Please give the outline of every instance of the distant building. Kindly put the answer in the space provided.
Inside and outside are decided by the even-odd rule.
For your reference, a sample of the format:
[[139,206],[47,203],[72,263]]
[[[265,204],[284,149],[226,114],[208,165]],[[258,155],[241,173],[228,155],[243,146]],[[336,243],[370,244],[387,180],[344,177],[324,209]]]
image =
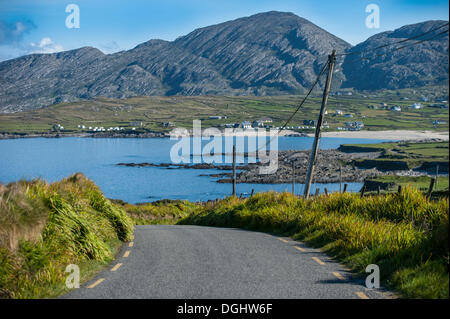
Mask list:
[[316,120],[303,120],[303,125],[312,126],[316,126],[317,122]]
[[163,127],[173,127],[174,125],[174,123],[172,122],[162,122],[161,125]]
[[260,120],[256,120],[252,122],[252,127],[256,128],[260,127],[264,127],[264,122],[263,122]]
[[136,126],[143,126],[143,122],[139,121],[132,121],[134,122],[130,122],[129,125],[133,127]]
[[439,125],[446,124],[446,121],[438,120],[433,120],[432,124],[435,125]]
[[354,131],[358,131],[362,128],[364,127],[364,123],[360,121],[357,121],[353,122],[346,122],[346,128],[349,130]]
[[402,110],[400,106],[399,106],[393,106],[390,108],[392,111],[401,112]]
[[245,121],[241,123],[241,127],[245,129],[251,128],[252,126],[250,122],[249,121]]
[[347,113],[349,114],[345,114],[344,117],[349,118],[353,118],[353,114]]
[[338,110],[335,111],[335,114],[338,115],[343,115],[343,111],[338,109]]
[[267,117],[262,117],[259,121],[263,123],[272,123],[273,121],[271,118]]
[[414,109],[421,109],[422,108],[422,104],[418,103],[415,103],[411,105],[411,108]]

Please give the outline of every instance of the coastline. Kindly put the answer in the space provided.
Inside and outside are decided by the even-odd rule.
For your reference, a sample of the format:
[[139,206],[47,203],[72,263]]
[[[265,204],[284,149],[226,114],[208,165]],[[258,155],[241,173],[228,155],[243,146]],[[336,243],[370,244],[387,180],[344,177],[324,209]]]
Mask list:
[[[449,139],[449,132],[424,131],[404,130],[373,131],[367,131],[363,130],[361,131],[350,131],[328,132],[324,132],[320,135],[323,137],[331,137],[350,138],[373,139],[389,139],[401,141],[408,140],[423,140],[436,139],[448,141]],[[308,136],[313,137],[313,134],[308,134]]]
[[[360,131],[349,131],[327,132],[322,132],[320,137],[347,138],[372,139],[403,141],[441,140],[445,141],[449,141],[449,132],[443,131],[424,131],[402,130],[371,131],[364,130]],[[107,132],[91,133],[80,132],[80,133],[6,133],[0,133],[0,140],[8,139],[29,138],[53,138],[74,137],[97,138],[170,138],[170,133],[162,132],[130,133],[111,133]],[[314,137],[313,133],[301,133],[290,130],[283,130],[278,136],[303,137]],[[247,131],[240,130],[232,133],[222,131],[221,136],[257,136],[256,132],[251,130]],[[179,136],[192,136],[192,132],[182,134],[181,130]],[[209,136],[209,134],[202,134],[202,136]]]

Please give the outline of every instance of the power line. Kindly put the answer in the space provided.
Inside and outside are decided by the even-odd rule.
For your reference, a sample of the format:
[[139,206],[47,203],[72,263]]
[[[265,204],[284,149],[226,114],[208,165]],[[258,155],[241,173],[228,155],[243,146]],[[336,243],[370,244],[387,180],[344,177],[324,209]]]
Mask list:
[[[297,113],[303,105],[311,93],[312,91],[319,81],[321,77],[329,65],[329,59],[324,65],[313,83],[311,87],[294,112],[292,114],[286,121],[282,127],[278,130],[276,135],[272,137],[269,141],[269,145],[273,140],[274,138],[280,134],[280,132],[284,130],[288,124],[293,118]],[[263,148],[265,148],[268,143],[265,143],[264,145],[258,148],[255,152],[257,152]]]
[[[379,49],[402,43],[413,40],[419,38],[443,28],[444,27],[449,25],[449,23],[445,24],[433,29],[418,35],[392,43],[391,43],[373,48],[371,50],[352,52],[346,53],[336,54],[336,56],[344,56],[365,53],[373,52]],[[322,68],[316,79],[306,95],[292,114],[286,121],[282,127],[277,132],[277,134],[270,139],[269,143],[284,130],[289,123],[297,113],[303,105],[309,96],[323,74],[329,65],[329,58]],[[394,52],[410,46],[417,45],[424,42],[432,40],[450,31],[448,29],[435,35],[430,38],[419,40],[416,43],[408,44],[394,49],[390,52]],[[388,53],[383,53],[381,54],[377,54],[369,58],[360,58],[356,60],[350,62],[354,63],[363,60],[369,60],[374,58],[374,57],[386,55]],[[266,147],[267,143],[256,150],[256,152]]]
[[449,21],[447,23],[423,33],[412,37],[395,42],[383,45],[373,48],[369,50],[363,50],[337,54],[337,56],[344,56],[358,54],[369,52],[372,52],[379,49],[398,44],[402,43],[416,39],[433,32],[443,28],[444,27],[449,25]]

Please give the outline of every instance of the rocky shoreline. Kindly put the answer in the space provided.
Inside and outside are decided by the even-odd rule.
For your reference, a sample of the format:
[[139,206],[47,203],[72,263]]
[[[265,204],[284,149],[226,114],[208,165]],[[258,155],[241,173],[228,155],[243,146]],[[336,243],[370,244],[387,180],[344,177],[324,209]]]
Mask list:
[[[370,177],[374,177],[388,174],[393,172],[386,172],[376,168],[362,169],[355,165],[355,160],[363,158],[365,159],[376,158],[381,154],[377,153],[346,153],[335,150],[321,150],[318,154],[314,175],[313,182],[318,183],[361,182]],[[292,169],[294,166],[296,183],[304,183],[309,161],[310,151],[280,151],[278,154],[278,169],[275,173],[267,175],[258,173],[262,163],[242,164],[237,165],[237,183],[268,184],[277,184],[292,183],[293,178]],[[219,165],[206,163],[194,164],[181,164],[163,163],[159,164],[149,163],[119,163],[118,166],[137,167],[158,167],[168,169],[213,169],[227,171],[211,174],[201,174],[201,176],[208,176],[212,178],[218,178],[217,183],[232,183],[231,165]],[[250,154],[244,154],[245,157]]]

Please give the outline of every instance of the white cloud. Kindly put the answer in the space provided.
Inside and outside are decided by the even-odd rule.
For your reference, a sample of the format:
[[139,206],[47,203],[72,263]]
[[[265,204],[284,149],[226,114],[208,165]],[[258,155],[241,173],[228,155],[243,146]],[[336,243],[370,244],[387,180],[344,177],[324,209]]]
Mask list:
[[53,53],[63,51],[64,49],[61,45],[54,42],[49,37],[45,37],[41,39],[41,40],[38,44],[34,43],[30,43],[30,53]]
[[108,54],[120,51],[121,49],[119,45],[116,41],[111,41],[107,43],[100,44],[99,47],[104,53]]

